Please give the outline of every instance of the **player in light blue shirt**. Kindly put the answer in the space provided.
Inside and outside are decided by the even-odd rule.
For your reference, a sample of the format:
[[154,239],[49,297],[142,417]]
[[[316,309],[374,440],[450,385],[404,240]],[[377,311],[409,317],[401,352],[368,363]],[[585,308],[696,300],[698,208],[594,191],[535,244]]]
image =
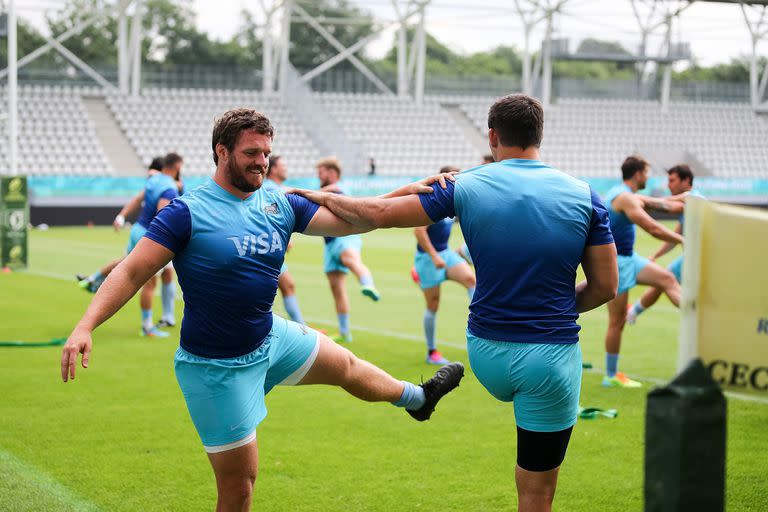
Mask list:
[[[296,294],[295,282],[291,274],[288,270],[288,265],[283,263],[278,281],[278,287],[283,298],[284,307],[290,318],[297,323],[305,324]],[[287,165],[285,157],[278,155],[271,155],[269,158],[269,166],[267,174],[261,189],[265,191],[274,192],[284,192],[285,188],[283,184],[287,178],[288,174]],[[292,248],[292,243],[289,243],[288,250]]]
[[[519,511],[550,511],[558,475],[577,416],[581,379],[578,315],[606,303],[615,296],[618,282],[616,254],[606,209],[589,185],[549,166],[539,159],[539,147],[543,133],[543,109],[537,100],[524,95],[511,95],[498,100],[489,110],[489,143],[496,162],[459,173],[445,188],[435,184],[427,194],[394,198],[354,198],[314,191],[299,192],[361,228],[403,227],[432,224],[448,217],[457,217],[475,264],[477,286],[469,310],[467,334],[469,361],[480,383],[498,400],[514,403],[518,450],[516,475]],[[577,266],[582,265],[587,280],[576,285]]]
[[[233,109],[224,114],[214,125],[212,144],[216,169],[214,177],[176,200],[159,213],[128,257],[109,275],[67,341],[62,354],[61,373],[64,382],[75,377],[78,354],[82,354],[82,367],[88,367],[93,330],[117,312],[149,278],[173,259],[183,293],[185,308],[179,348],[175,356],[175,373],[190,414],[215,473],[218,493],[217,510],[244,510],[250,507],[258,463],[256,428],[266,415],[265,395],[276,385],[332,384],[367,402],[391,402],[419,421],[428,420],[439,400],[458,385],[465,371],[459,362],[441,367],[432,378],[420,386],[398,380],[312,329],[271,313],[280,269],[292,232],[321,236],[343,236],[363,231],[298,195],[261,191],[274,131],[267,117],[250,109]],[[434,177],[400,190],[406,195],[442,178]]]
[[[693,190],[694,175],[690,167],[686,164],[679,164],[667,170],[668,180],[668,187],[673,197],[682,197],[686,194],[691,196],[702,197],[697,191]],[[635,323],[639,315],[656,303],[663,293],[663,289],[653,287],[646,290],[643,294],[628,311],[627,322],[631,325]],[[679,220],[673,231],[683,236],[684,218],[684,201],[668,201],[666,211],[670,213],[680,213]],[[683,256],[681,253],[667,268],[675,277],[678,283],[682,283],[682,272]],[[654,262],[672,250],[677,244],[668,240],[661,247],[649,260]]]
[[[152,324],[152,298],[154,294],[155,279],[150,280],[142,293],[142,328],[140,332],[143,336],[162,337],[167,337],[168,333],[160,330],[161,327],[175,327],[175,308],[176,286],[172,264],[168,264],[160,273],[161,282],[162,314],[157,324]],[[183,193],[183,184],[181,180],[181,171],[183,164],[183,158],[176,153],[169,153],[163,157],[155,157],[150,164],[148,171],[148,180],[154,176],[163,173],[172,176],[176,184],[179,195]],[[136,214],[145,215],[145,198],[148,181],[144,188],[129,201],[120,211],[113,222],[114,229],[118,233],[125,225],[126,217]],[[78,284],[84,290],[95,293],[109,274],[125,257],[112,261],[89,276],[77,275]],[[145,218],[136,221],[149,224]]]
[[[349,318],[350,306],[345,284],[346,280],[346,275],[350,270],[357,277],[361,287],[361,293],[375,302],[380,300],[380,294],[375,285],[371,271],[363,262],[361,257],[362,239],[358,234],[344,237],[325,237],[324,258],[324,268],[334,300],[337,314],[339,329],[339,335],[333,338],[338,342],[351,342],[353,338]],[[331,157],[320,160],[317,164],[317,173],[322,190],[338,194],[345,194],[346,192],[340,182],[341,176],[341,164],[338,159]]]
[[[436,315],[439,307],[442,283],[447,280],[452,280],[466,287],[470,302],[474,293],[476,282],[474,272],[467,262],[463,260],[458,252],[449,248],[448,244],[455,218],[446,218],[427,227],[420,226],[414,229],[417,242],[413,271],[417,277],[416,281],[419,285],[424,295],[426,307],[423,319],[424,332],[427,348],[426,363],[440,365],[449,363],[437,349],[435,337],[436,325]],[[441,168],[440,173],[459,172],[458,168],[450,166]]]
[[641,383],[618,371],[619,356],[623,331],[628,310],[628,292],[638,284],[647,285],[663,289],[673,304],[678,305],[680,298],[680,287],[671,272],[638,254],[634,250],[636,225],[657,239],[679,243],[683,240],[680,234],[674,232],[653,219],[646,211],[647,207],[669,211],[668,200],[641,196],[635,192],[645,188],[650,167],[647,161],[638,156],[629,156],[623,162],[621,168],[623,182],[610,190],[604,199],[609,212],[611,229],[615,239],[618,256],[619,282],[617,297],[608,303],[609,321],[605,337],[606,367],[602,385],[607,387],[630,388],[642,387]]

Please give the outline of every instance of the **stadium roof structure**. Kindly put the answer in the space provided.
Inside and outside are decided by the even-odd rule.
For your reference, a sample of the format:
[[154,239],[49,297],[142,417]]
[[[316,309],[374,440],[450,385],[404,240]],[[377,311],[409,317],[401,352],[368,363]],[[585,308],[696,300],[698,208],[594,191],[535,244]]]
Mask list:
[[[387,95],[410,96],[419,104],[424,97],[426,50],[426,10],[433,0],[390,0],[394,13],[394,19],[377,22],[373,33],[347,47],[334,37],[328,26],[361,22],[369,20],[314,17],[301,5],[309,0],[257,0],[266,20],[260,27],[263,39],[262,84],[263,92],[295,101],[308,100],[309,81],[344,61],[348,61],[382,93]],[[567,55],[562,46],[553,48],[553,23],[556,16],[564,15],[564,8],[571,0],[513,0],[513,7],[524,26],[524,46],[522,52],[522,90],[529,95],[539,89],[542,102],[547,105],[551,102],[553,58],[591,58],[635,63],[641,78],[649,76],[648,68],[651,63],[662,71],[661,104],[664,111],[669,103],[672,63],[688,56],[685,44],[672,42],[672,27],[684,11],[697,2],[739,4],[752,39],[750,71],[750,95],[753,108],[759,110],[768,86],[768,63],[761,73],[758,68],[757,45],[768,38],[768,1],[728,0],[629,0],[641,32],[640,51],[632,56]],[[19,59],[17,55],[17,0],[7,0],[8,66],[0,71],[0,79],[8,77],[9,160],[12,174],[16,172],[18,125],[17,92],[17,70],[52,49],[106,90],[137,96],[141,87],[142,15],[145,0],[115,0],[105,8],[84,19],[56,37],[47,36],[44,45]],[[118,84],[112,83],[64,46],[65,40],[76,36],[89,26],[109,15],[117,15]],[[300,23],[314,30],[337,50],[338,54],[313,69],[301,74],[290,64],[289,53],[292,25]],[[396,27],[397,86],[394,92],[373,71],[354,55],[383,32]],[[664,29],[664,43],[656,55],[646,51],[648,35]],[[545,34],[534,61],[530,40],[533,30],[543,25]],[[406,35],[407,26],[415,22],[416,32],[410,44]]]

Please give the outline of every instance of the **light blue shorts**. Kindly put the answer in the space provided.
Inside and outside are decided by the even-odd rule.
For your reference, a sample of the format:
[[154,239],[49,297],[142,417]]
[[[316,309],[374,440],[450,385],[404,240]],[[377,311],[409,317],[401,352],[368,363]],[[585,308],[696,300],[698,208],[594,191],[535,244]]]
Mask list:
[[138,223],[134,223],[131,228],[129,240],[126,250],[126,254],[130,253],[147,231],[147,228]]
[[223,359],[210,359],[194,355],[181,348],[177,349],[174,362],[176,377],[185,399],[192,420],[207,452],[215,453],[240,447],[255,439],[255,428],[266,417],[265,395],[276,385],[295,385],[305,376],[314,362],[319,350],[318,332],[273,314],[273,327],[261,346],[251,353],[239,357]]
[[518,426],[527,430],[539,432],[554,432],[566,429],[575,424],[578,411],[582,370],[582,355],[579,343],[566,344],[516,343],[490,340],[476,337],[467,330],[468,352],[471,368],[482,385],[499,401],[514,402],[515,419]]
[[651,262],[648,259],[633,252],[632,256],[628,256],[618,255],[618,260],[619,280],[617,293],[620,294],[628,291],[637,285],[637,276],[644,267]]
[[360,253],[362,245],[362,238],[358,235],[349,235],[351,236],[339,237],[324,246],[324,273],[335,272],[339,272],[348,273],[349,269],[341,263],[341,254],[348,249],[352,249]]
[[677,258],[667,267],[669,271],[673,273],[679,284],[682,282],[682,272],[684,256],[682,254]]
[[446,267],[438,270],[428,253],[417,251],[414,260],[415,269],[419,277],[420,285],[422,289],[432,288],[438,286],[447,279],[447,269],[464,262],[464,261],[458,253],[450,249],[446,249],[438,253],[441,258],[445,261]]

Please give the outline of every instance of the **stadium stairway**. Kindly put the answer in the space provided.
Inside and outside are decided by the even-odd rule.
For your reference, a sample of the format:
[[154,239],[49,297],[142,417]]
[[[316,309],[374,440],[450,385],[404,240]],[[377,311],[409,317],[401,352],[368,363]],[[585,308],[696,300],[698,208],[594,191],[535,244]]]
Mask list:
[[105,153],[107,158],[118,175],[135,175],[145,168],[126,136],[117,123],[103,96],[99,97],[84,97],[82,99],[87,115],[94,124],[97,138]]
[[461,107],[458,103],[441,103],[439,104],[448,115],[461,130],[465,136],[467,141],[481,154],[489,153],[488,139],[477,129],[473,121]]

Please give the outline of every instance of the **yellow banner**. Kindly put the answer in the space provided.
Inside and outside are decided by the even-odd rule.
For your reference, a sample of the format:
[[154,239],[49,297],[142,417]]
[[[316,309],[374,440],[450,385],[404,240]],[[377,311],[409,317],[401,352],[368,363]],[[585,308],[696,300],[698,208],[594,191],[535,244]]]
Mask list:
[[685,212],[685,257],[683,265],[679,367],[684,367],[691,358],[700,357],[709,369],[714,379],[728,390],[768,396],[768,211],[713,203],[699,198],[688,198]]

